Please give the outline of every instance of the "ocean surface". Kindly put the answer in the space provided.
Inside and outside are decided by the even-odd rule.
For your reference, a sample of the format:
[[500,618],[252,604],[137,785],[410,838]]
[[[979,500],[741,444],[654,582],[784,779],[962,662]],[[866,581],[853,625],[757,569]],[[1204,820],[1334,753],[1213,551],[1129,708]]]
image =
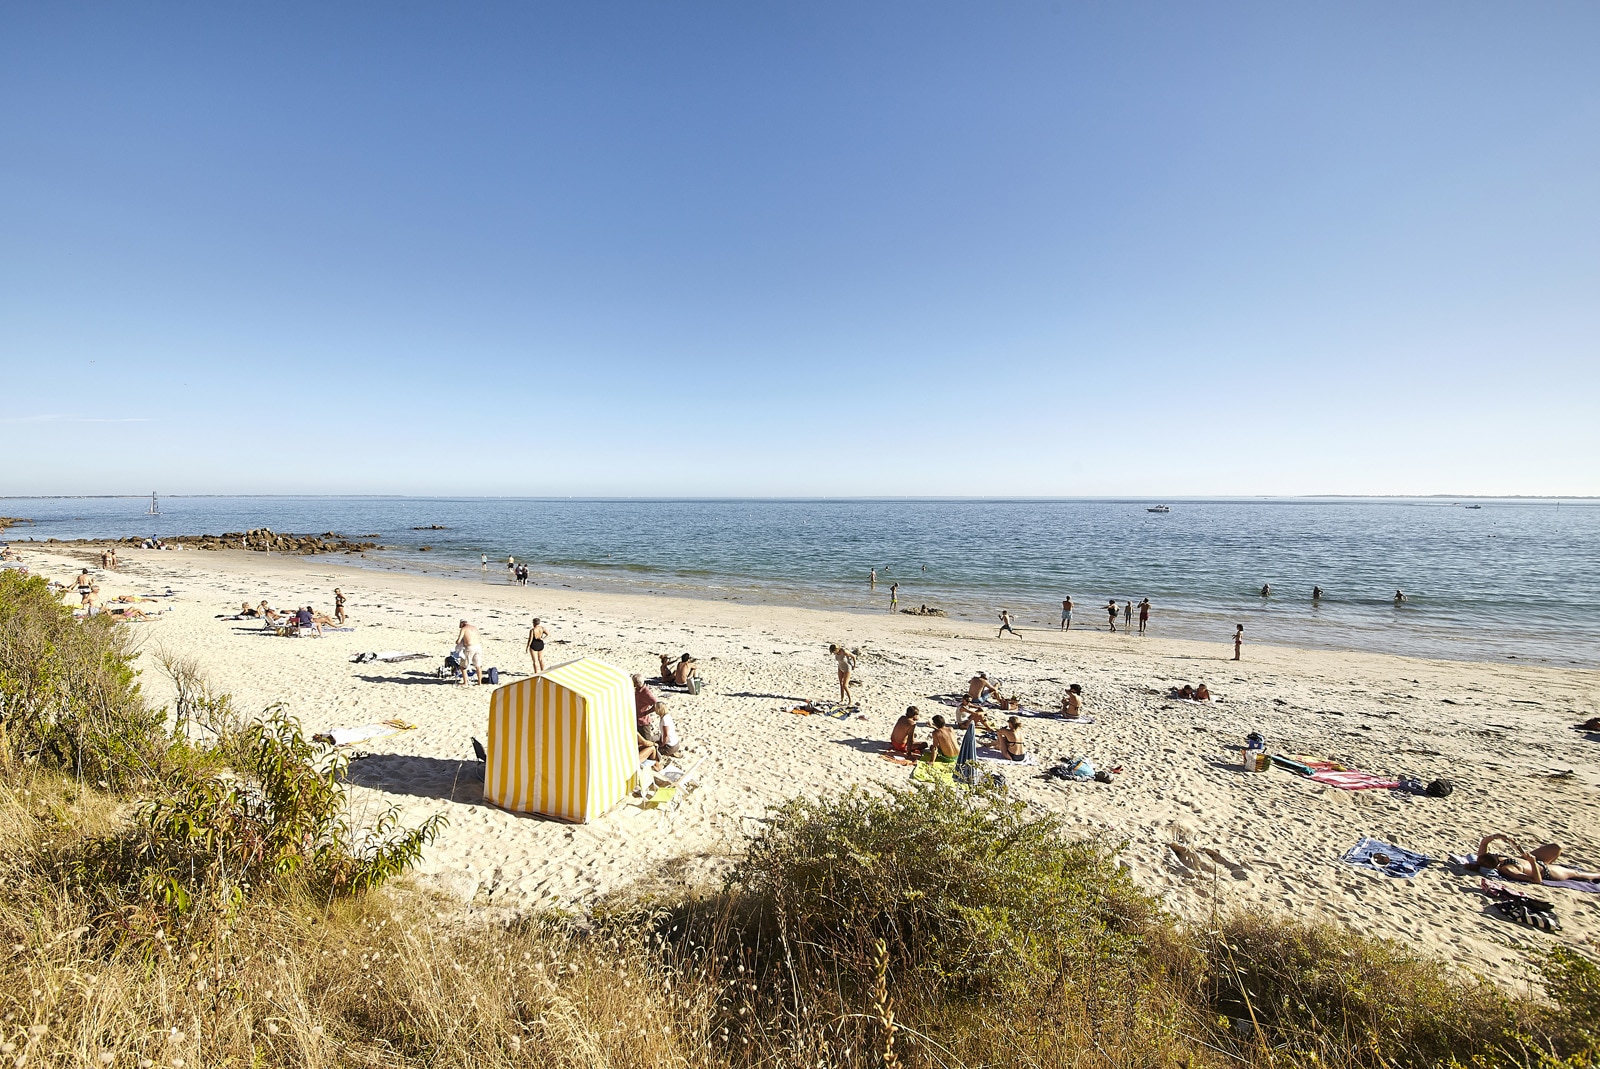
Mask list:
[[[146,516],[149,498],[0,498],[0,514],[33,519],[1,536],[11,541],[215,533],[267,527],[280,532],[374,536],[386,549],[342,562],[506,582],[506,556],[530,564],[537,585],[887,612],[890,583],[899,582],[900,607],[938,606],[958,618],[989,620],[1008,608],[1023,628],[1058,627],[1062,597],[1075,599],[1074,625],[1105,629],[1107,598],[1153,601],[1152,632],[1228,643],[1235,623],[1244,623],[1249,642],[1372,650],[1469,660],[1503,660],[1600,667],[1600,502],[1311,499],[1217,500],[599,500],[284,496],[162,498],[160,516]],[[1309,596],[1315,584],[1325,591],[1318,605]],[[878,570],[878,589],[869,588],[870,568]]]

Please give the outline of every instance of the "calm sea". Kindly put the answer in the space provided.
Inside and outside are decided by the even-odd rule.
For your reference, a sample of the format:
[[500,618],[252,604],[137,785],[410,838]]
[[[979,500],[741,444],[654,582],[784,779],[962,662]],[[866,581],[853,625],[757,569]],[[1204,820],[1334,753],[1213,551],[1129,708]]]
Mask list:
[[[1447,500],[1171,500],[1169,514],[1147,512],[1157,502],[1126,500],[626,500],[331,497],[163,498],[160,517],[146,516],[147,498],[0,498],[0,514],[30,517],[36,523],[11,529],[9,540],[216,533],[267,526],[279,532],[375,535],[388,548],[356,563],[504,581],[507,554],[532,565],[535,584],[877,611],[888,610],[888,583],[899,582],[901,607],[939,606],[957,617],[988,620],[1008,608],[1023,627],[1057,627],[1061,598],[1074,597],[1077,624],[1104,628],[1106,599],[1151,598],[1155,633],[1227,642],[1235,622],[1244,622],[1251,641],[1384,651],[1462,659],[1506,659],[1600,667],[1600,501],[1482,500],[1480,509]],[[868,570],[878,568],[879,589],[869,590]],[[1319,606],[1311,603],[1313,584],[1325,590]],[[492,558],[487,576],[479,567],[483,553]],[[1410,599],[1394,605],[1397,587]]]

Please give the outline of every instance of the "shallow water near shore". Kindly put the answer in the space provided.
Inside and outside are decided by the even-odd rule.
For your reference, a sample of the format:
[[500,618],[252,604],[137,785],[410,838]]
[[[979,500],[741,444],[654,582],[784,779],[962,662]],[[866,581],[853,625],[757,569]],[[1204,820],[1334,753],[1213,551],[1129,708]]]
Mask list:
[[[145,515],[146,498],[0,498],[0,514],[32,518],[3,535],[12,541],[217,533],[267,527],[282,532],[376,536],[385,550],[343,561],[506,582],[506,556],[528,563],[537,585],[889,612],[889,584],[899,582],[899,607],[938,606],[958,618],[989,619],[1008,608],[1023,628],[1058,628],[1062,597],[1075,599],[1074,627],[1107,628],[1105,600],[1152,599],[1152,627],[1163,634],[1228,642],[1235,623],[1244,623],[1248,642],[1371,650],[1434,657],[1600,666],[1600,502],[1301,499],[1168,501],[1110,500],[618,500],[342,497],[180,497],[162,499],[160,516]],[[1313,584],[1325,590],[1320,603],[1310,600]],[[870,568],[879,570],[876,590],[867,583]]]

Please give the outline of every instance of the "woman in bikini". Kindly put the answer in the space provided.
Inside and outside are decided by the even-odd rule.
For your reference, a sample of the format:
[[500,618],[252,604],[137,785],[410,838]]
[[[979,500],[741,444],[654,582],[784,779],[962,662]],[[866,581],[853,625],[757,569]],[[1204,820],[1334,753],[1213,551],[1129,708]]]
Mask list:
[[1008,760],[1020,762],[1026,758],[1026,747],[1020,736],[1020,719],[1015,716],[1010,716],[1007,722],[1007,726],[996,731],[996,746]]
[[[1485,837],[1480,841],[1476,861],[1478,868],[1494,868],[1502,878],[1513,881],[1537,884],[1550,880],[1600,881],[1600,872],[1579,870],[1554,863],[1561,853],[1561,846],[1549,842],[1526,852],[1509,834],[1497,833]],[[1497,840],[1504,840],[1515,853],[1501,854],[1490,851],[1488,846]]]
[[532,660],[535,675],[542,674],[545,670],[543,657],[548,631],[541,623],[539,618],[534,618],[528,635],[527,649]]
[[850,687],[851,674],[856,664],[856,659],[849,651],[834,644],[830,644],[829,653],[835,657],[837,665],[841,703],[848,705],[852,703],[852,697]]

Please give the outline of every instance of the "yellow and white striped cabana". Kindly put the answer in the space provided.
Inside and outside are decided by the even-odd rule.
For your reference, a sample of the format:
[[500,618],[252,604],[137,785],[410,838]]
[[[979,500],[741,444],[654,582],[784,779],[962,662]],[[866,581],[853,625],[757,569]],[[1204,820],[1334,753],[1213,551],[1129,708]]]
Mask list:
[[632,790],[639,763],[632,679],[619,668],[594,658],[583,658],[550,668],[542,675],[500,686],[491,694],[484,798],[500,807],[581,823],[602,815]]

